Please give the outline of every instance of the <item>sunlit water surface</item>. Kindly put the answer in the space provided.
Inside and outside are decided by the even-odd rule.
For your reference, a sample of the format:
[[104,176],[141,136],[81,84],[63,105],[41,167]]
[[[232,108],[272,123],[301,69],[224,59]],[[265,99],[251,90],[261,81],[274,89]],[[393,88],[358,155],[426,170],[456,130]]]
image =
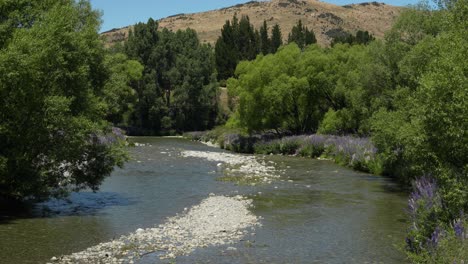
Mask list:
[[[181,213],[184,209],[197,204],[211,193],[230,196],[241,194],[249,196],[254,202],[253,213],[261,217],[262,226],[236,244],[199,249],[187,256],[177,257],[175,263],[404,263],[404,256],[398,249],[404,240],[405,222],[405,195],[399,191],[395,184],[385,178],[356,172],[330,162],[293,157],[273,156],[264,157],[268,161],[274,161],[278,170],[284,170],[281,180],[268,185],[247,186],[216,180],[224,174],[216,163],[197,158],[185,158],[180,156],[182,150],[223,151],[194,142],[172,138],[135,138],[131,141],[149,144],[145,146],[130,148],[132,159],[124,168],[116,170],[104,183],[99,193],[85,192],[74,194],[66,201],[51,201],[40,205],[20,217],[3,214],[0,220],[0,263],[45,263],[52,257],[76,252],[134,231],[138,228],[147,228],[163,223],[165,218]],[[149,255],[141,259],[139,263],[169,263]],[[228,246],[234,247],[238,250],[227,250]]]

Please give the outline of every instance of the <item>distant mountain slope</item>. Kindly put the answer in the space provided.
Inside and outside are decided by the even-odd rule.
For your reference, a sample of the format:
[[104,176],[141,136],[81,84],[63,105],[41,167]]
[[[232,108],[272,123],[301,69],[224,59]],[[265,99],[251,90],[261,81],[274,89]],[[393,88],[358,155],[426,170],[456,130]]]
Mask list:
[[[284,40],[293,26],[300,18],[309,29],[314,30],[319,44],[324,46],[328,45],[333,37],[342,34],[345,30],[353,33],[359,30],[367,30],[378,38],[382,38],[385,31],[389,30],[404,8],[376,2],[364,3],[339,6],[314,0],[274,0],[259,2],[254,1],[212,11],[190,14],[179,14],[159,20],[160,26],[175,31],[179,29],[191,28],[197,31],[202,42],[214,43],[220,34],[220,30],[225,22],[236,14],[239,18],[243,15],[248,15],[252,24],[258,29],[265,19],[270,28],[277,23],[281,26]],[[127,38],[130,26],[102,33],[105,37],[108,44],[121,41]]]

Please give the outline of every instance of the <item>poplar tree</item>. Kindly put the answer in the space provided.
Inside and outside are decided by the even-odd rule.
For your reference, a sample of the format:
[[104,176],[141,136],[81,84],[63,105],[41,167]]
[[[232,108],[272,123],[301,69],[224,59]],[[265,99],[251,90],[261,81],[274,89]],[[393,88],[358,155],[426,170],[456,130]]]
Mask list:
[[261,52],[265,55],[271,52],[271,41],[268,35],[268,29],[266,20],[265,19],[262,26],[260,29],[260,38]]
[[279,25],[277,24],[276,23],[272,30],[271,42],[270,51],[272,53],[276,53],[276,52],[281,45],[283,45],[282,36],[281,30]]

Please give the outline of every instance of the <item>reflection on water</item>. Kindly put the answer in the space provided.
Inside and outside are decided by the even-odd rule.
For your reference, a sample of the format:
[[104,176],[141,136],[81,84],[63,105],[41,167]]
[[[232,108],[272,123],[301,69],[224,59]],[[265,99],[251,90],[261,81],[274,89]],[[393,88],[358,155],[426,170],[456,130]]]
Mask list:
[[81,192],[79,193],[73,193],[66,199],[53,199],[35,206],[32,211],[32,216],[50,217],[57,216],[82,216],[99,214],[99,212],[107,207],[118,206],[128,206],[133,204],[136,202],[122,196],[118,193],[112,192],[100,192],[96,193],[92,192]]
[[[74,194],[67,200],[54,200],[37,206],[24,217],[12,218],[0,224],[0,263],[32,263],[45,262],[53,256],[75,252],[141,228],[150,227],[164,222],[165,218],[182,212],[184,208],[198,203],[212,193],[223,195],[245,194],[254,200],[253,212],[262,217],[262,226],[251,235],[233,246],[237,250],[226,250],[227,246],[198,249],[189,256],[177,257],[177,263],[360,263],[369,262],[400,263],[404,261],[403,255],[394,246],[402,243],[405,227],[405,197],[392,182],[380,177],[354,172],[329,162],[298,158],[275,156],[264,157],[275,162],[278,169],[285,170],[281,180],[270,185],[242,186],[215,180],[223,175],[216,163],[196,158],[180,158],[180,150],[222,151],[201,144],[179,139],[137,138],[136,141],[145,145],[130,149],[133,159],[124,169],[117,170],[106,180],[98,193],[89,192]],[[168,263],[147,257],[139,263]]]

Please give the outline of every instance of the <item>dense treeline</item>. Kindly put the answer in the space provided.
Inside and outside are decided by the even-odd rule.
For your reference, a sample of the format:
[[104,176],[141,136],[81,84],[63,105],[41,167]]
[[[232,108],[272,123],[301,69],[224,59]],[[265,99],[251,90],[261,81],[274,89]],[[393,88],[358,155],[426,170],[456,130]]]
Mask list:
[[306,27],[302,25],[302,21],[298,20],[297,24],[292,28],[291,32],[288,36],[288,43],[292,43],[293,42],[297,44],[299,48],[303,49],[305,46],[316,43],[317,41],[314,32]]
[[365,45],[376,39],[367,31],[358,30],[355,35],[354,35],[350,33],[346,33],[340,36],[334,37],[331,43],[332,47],[333,46],[338,43],[346,43],[351,45],[358,44],[363,44]]
[[[218,39],[215,46],[215,53],[216,67],[219,81],[227,80],[228,78],[233,77],[236,67],[240,61],[247,61],[255,59],[258,54],[266,55],[272,53],[276,53],[279,47],[283,45],[282,34],[280,26],[276,23],[271,30],[271,34],[269,34],[269,28],[265,20],[259,30],[256,30],[250,22],[249,17],[244,15],[239,21],[235,14],[233,19],[226,22],[221,30],[221,35]],[[299,20],[288,36],[288,43],[296,43],[301,49],[306,46],[317,42],[315,36],[314,32],[303,25],[301,20]]]
[[[105,176],[109,175],[115,165],[121,165],[126,157],[120,145],[123,134],[117,129],[112,129],[105,120],[106,115],[112,116],[123,110],[124,102],[114,102],[127,99],[114,99],[115,92],[123,88],[118,96],[124,97],[127,92],[125,85],[126,80],[139,78],[137,65],[123,57],[108,58],[98,35],[99,23],[99,13],[92,10],[88,1],[63,0],[59,1],[21,1],[1,1],[0,6],[0,104],[0,204],[4,201],[45,198],[66,195],[69,191],[87,188],[97,189]],[[116,63],[128,68],[132,73],[128,75],[125,69],[119,69]],[[110,70],[109,64],[115,65]]]
[[158,30],[158,23],[149,18],[148,23],[139,23],[134,26],[124,47],[125,53],[131,58],[139,61],[144,66],[142,79],[130,84],[136,92],[137,100],[133,111],[127,120],[126,125],[137,129],[136,133],[142,133],[155,134],[173,131],[202,130],[211,128],[216,120],[217,110],[217,86],[215,71],[214,57],[211,47],[200,43],[196,32],[190,29],[173,32],[166,29]]
[[[377,150],[383,173],[395,177],[407,185],[414,180],[414,191],[410,197],[411,225],[407,240],[407,249],[412,261],[441,263],[456,262],[467,258],[466,241],[467,219],[463,212],[468,211],[468,110],[468,63],[465,57],[468,52],[468,38],[466,32],[468,17],[468,6],[466,0],[438,2],[439,6],[421,5],[403,14],[383,41],[374,41],[366,45],[353,45],[337,43],[331,48],[323,48],[313,45],[303,50],[294,44],[281,48],[276,54],[260,55],[253,61],[240,63],[235,72],[237,77],[228,80],[228,90],[238,103],[235,113],[228,122],[228,126],[242,128],[249,132],[274,130],[279,132],[337,134],[371,135]],[[367,39],[366,33],[358,36]]]

